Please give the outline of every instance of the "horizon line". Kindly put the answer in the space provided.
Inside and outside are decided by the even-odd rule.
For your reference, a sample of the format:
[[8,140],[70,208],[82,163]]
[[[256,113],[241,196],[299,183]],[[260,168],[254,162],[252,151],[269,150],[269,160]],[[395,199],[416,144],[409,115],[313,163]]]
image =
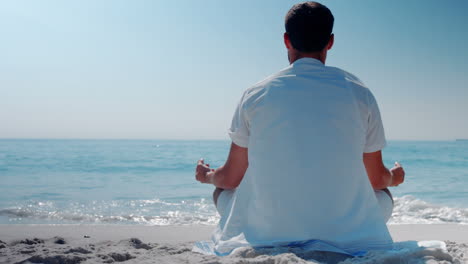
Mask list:
[[[62,137],[64,138],[46,137],[39,138],[31,137],[0,137],[0,140],[122,140],[122,141],[126,140],[155,141],[232,141],[228,138],[171,138],[75,138],[69,137],[71,138]],[[386,141],[468,141],[468,138],[464,138],[436,139],[414,139],[394,138],[390,138]]]

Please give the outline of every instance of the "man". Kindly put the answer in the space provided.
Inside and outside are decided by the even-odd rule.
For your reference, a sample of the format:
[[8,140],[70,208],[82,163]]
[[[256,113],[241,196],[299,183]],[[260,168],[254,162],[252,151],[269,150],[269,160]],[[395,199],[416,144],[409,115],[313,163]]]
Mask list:
[[366,250],[389,248],[393,242],[385,224],[393,208],[393,202],[387,187],[400,185],[404,179],[404,169],[397,163],[390,171],[383,165],[381,151],[386,143],[378,106],[373,95],[358,78],[340,69],[324,65],[329,51],[334,44],[333,25],[335,19],[328,8],[316,2],[305,2],[293,6],[286,15],[284,39],[290,66],[247,90],[244,94],[235,112],[230,131],[232,143],[229,155],[225,165],[215,170],[200,160],[196,169],[196,180],[215,185],[214,201],[221,216],[219,225],[213,236],[216,254],[227,254],[237,247],[287,245],[302,243],[311,249],[340,252],[353,255]]

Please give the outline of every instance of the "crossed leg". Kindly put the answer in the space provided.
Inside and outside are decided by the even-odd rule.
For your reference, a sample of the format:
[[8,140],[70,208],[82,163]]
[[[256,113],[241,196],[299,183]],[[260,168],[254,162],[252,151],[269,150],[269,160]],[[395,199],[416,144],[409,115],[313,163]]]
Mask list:
[[[384,218],[385,222],[387,222],[390,218],[392,214],[393,210],[394,202],[391,192],[387,188],[380,190],[376,190],[375,193],[378,203],[382,211],[382,214]],[[223,212],[226,205],[226,201],[225,200],[223,206],[218,206],[218,200],[220,196],[223,192],[230,198],[229,196],[233,196],[234,192],[233,190],[225,190],[217,187],[214,191],[213,194],[213,200],[216,207],[219,213]]]
[[394,205],[394,201],[392,195],[388,189],[389,188],[384,188],[386,189],[378,190],[374,191],[377,199],[377,201],[381,209],[385,222],[388,222],[392,214]]
[[213,200],[216,207],[217,207],[217,203],[219,196],[224,189],[223,189],[216,187],[216,188],[213,193]]

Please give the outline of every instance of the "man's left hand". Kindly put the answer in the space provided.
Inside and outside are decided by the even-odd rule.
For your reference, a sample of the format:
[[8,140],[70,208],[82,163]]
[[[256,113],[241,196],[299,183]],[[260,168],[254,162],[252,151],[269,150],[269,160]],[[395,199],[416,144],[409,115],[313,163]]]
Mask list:
[[200,159],[197,164],[196,171],[196,180],[201,182],[202,183],[211,183],[211,182],[207,176],[208,173],[210,172],[214,172],[214,169],[211,169],[209,164],[205,164],[203,159]]

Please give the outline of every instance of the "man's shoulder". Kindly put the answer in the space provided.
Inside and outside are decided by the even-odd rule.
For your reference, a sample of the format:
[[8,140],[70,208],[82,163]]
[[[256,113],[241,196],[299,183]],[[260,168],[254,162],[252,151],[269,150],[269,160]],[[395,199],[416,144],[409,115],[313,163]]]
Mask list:
[[[271,87],[275,86],[279,86],[286,85],[285,79],[290,79],[295,77],[296,73],[292,65],[289,66],[271,75],[256,83],[246,90],[243,95],[242,102],[246,103],[248,101],[256,101],[263,96],[269,91]],[[348,88],[352,89],[354,94],[359,98],[364,99],[366,102],[369,94],[373,94],[368,87],[355,75],[347,71],[337,67],[330,66],[326,66],[324,69],[333,75],[337,78],[343,80]]]
[[372,92],[364,83],[364,82],[355,75],[349,72],[337,67],[333,67],[327,66],[331,71],[335,71],[336,73],[341,75],[344,80],[347,84],[347,85],[352,91],[356,98],[356,99],[361,100],[367,102],[369,97],[373,97]]
[[291,65],[275,73],[270,75],[267,77],[256,83],[246,90],[245,89],[244,97],[264,92],[265,91],[270,87],[270,85],[276,82],[280,79],[289,76],[291,76],[292,72],[292,67]]
[[337,73],[338,74],[342,75],[345,80],[352,83],[362,87],[367,88],[363,81],[362,81],[355,75],[347,71],[340,68],[331,66],[327,66],[328,69]]

